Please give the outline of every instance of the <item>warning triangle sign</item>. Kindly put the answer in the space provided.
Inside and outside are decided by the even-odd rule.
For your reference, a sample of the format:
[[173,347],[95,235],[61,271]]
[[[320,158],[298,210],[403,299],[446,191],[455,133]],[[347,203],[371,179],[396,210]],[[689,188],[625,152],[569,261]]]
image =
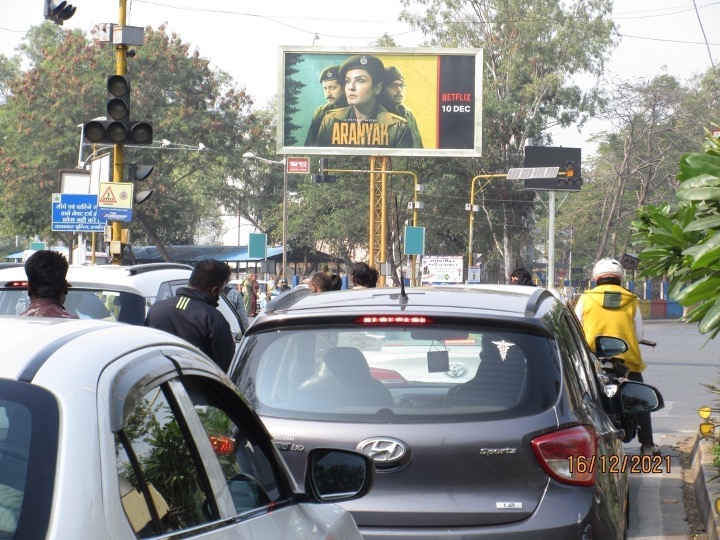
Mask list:
[[104,193],[99,200],[99,204],[103,204],[107,205],[116,204],[117,201],[111,187],[107,187],[106,191]]

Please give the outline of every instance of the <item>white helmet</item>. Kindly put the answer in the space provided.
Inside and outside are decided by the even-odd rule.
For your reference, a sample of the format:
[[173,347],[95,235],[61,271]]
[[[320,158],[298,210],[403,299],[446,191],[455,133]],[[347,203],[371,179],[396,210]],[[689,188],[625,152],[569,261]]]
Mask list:
[[598,261],[593,268],[592,279],[597,283],[600,279],[607,278],[615,279],[622,282],[623,274],[623,269],[621,265],[617,260],[610,258],[605,258]]

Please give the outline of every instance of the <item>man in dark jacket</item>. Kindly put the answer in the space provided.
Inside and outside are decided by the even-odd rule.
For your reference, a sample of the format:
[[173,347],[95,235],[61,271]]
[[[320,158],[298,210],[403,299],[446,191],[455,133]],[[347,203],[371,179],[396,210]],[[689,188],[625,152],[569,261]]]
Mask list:
[[31,304],[20,316],[56,317],[63,318],[78,318],[78,316],[68,312],[63,305],[68,292],[68,285],[66,278],[69,266],[68,262],[64,255],[56,251],[50,250],[39,250],[31,255],[25,262],[25,272],[28,279],[28,294],[31,300]]
[[157,302],[150,308],[144,325],[174,334],[199,348],[225,371],[229,368],[235,348],[230,326],[224,317],[217,308],[220,296],[230,277],[230,268],[224,263],[210,258],[199,262],[191,274],[187,287],[180,288],[174,298]]

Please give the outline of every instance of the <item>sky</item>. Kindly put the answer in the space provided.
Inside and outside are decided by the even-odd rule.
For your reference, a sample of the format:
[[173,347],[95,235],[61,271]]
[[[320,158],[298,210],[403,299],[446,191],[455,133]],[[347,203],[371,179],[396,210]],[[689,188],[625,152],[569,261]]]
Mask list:
[[[238,83],[244,85],[261,107],[273,98],[277,90],[278,46],[363,47],[385,34],[393,37],[400,47],[416,47],[422,42],[423,36],[408,25],[397,21],[402,6],[399,0],[364,0],[361,14],[357,14],[357,2],[320,2],[316,0],[274,0],[263,2],[242,2],[226,0],[127,0],[127,26],[155,27],[166,22],[169,31],[175,32],[215,66],[230,73]],[[613,19],[619,24],[622,39],[606,69],[622,78],[648,78],[664,72],[685,79],[710,67],[711,59],[717,66],[720,61],[720,0],[615,0]],[[29,28],[43,21],[43,0],[0,0],[0,53],[11,56]],[[95,24],[119,22],[119,0],[67,0],[78,9],[74,16],[64,24],[64,28],[78,28],[88,33]],[[580,134],[575,128],[553,133],[556,146],[582,147],[584,156],[594,148],[587,140],[599,126],[591,122]],[[195,144],[195,141],[176,141],[182,144]]]

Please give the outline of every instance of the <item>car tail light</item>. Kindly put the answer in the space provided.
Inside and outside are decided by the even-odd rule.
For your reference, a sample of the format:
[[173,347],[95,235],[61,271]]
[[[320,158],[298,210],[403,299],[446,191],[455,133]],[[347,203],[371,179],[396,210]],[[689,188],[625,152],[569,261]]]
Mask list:
[[226,436],[222,436],[210,435],[209,439],[215,453],[219,456],[230,456],[234,453],[235,447],[234,440],[230,437]]
[[401,374],[394,370],[380,368],[370,367],[370,373],[373,378],[387,385],[394,386],[404,386],[409,384],[405,378]]
[[355,319],[354,324],[369,326],[378,325],[390,326],[394,325],[413,326],[420,326],[430,324],[434,324],[434,321],[428,317],[419,315],[365,315]]
[[26,289],[28,286],[28,282],[25,280],[17,280],[13,281],[10,281],[5,284],[5,287],[10,288],[19,288]]
[[598,441],[596,433],[590,428],[586,426],[577,426],[546,434],[531,440],[531,447],[540,465],[550,476],[561,483],[584,486],[592,486],[595,482],[595,460],[597,455]]

